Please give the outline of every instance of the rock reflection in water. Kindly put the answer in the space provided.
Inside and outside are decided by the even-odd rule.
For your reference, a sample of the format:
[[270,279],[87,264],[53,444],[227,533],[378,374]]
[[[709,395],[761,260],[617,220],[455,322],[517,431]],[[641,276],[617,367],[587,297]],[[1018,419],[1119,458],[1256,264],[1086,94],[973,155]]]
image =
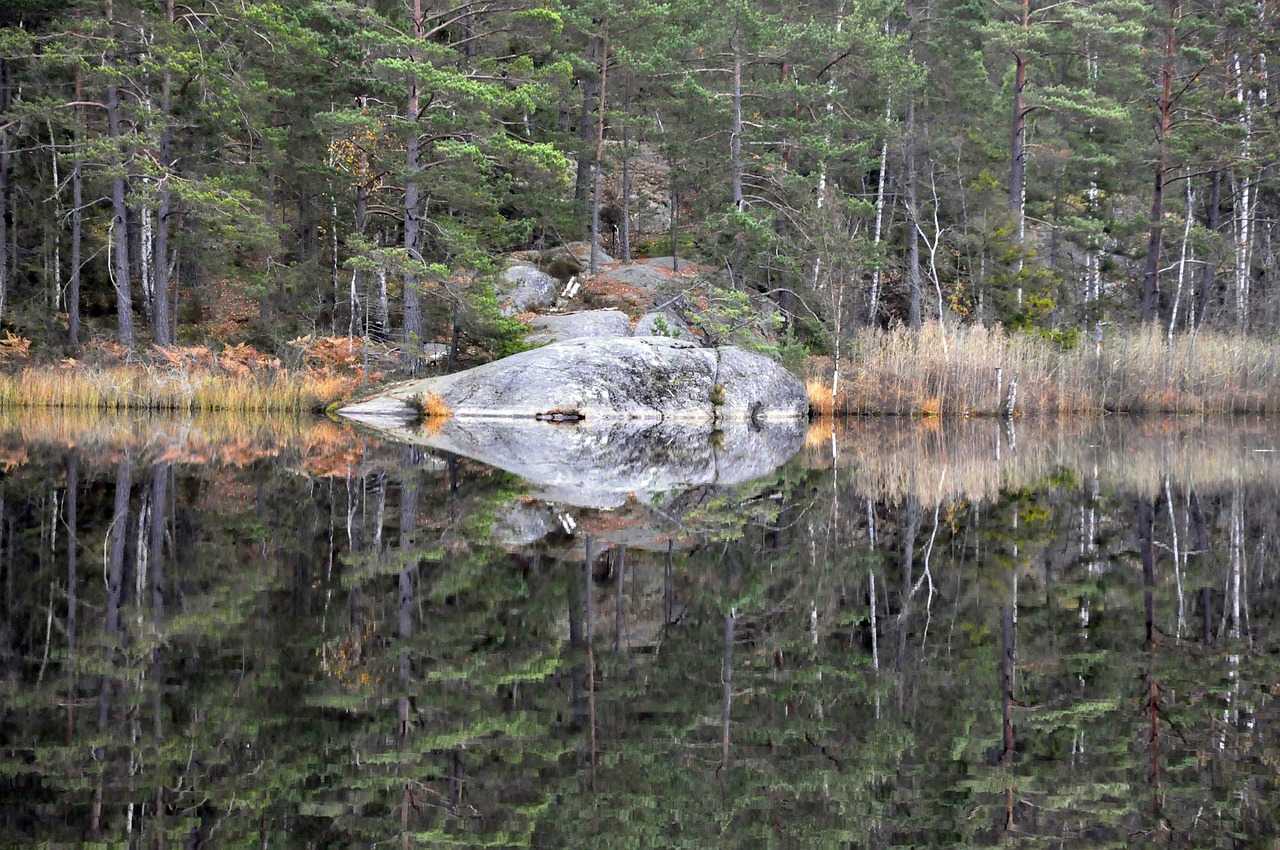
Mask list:
[[630,494],[646,502],[655,496],[705,485],[732,486],[765,476],[794,456],[803,445],[808,423],[791,421],[704,423],[627,421],[562,423],[516,420],[447,419],[413,427],[377,427],[377,420],[364,423],[384,436],[468,457],[519,476],[530,486],[530,494],[548,501],[588,508],[611,508],[623,506]]

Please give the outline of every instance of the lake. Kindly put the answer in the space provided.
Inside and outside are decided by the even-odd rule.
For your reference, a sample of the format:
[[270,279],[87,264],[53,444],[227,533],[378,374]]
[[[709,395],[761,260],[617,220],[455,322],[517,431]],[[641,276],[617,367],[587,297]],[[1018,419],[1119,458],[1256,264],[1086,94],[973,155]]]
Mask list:
[[[782,435],[726,432],[620,434],[538,422],[536,436],[472,439],[428,428],[413,445],[328,420],[158,419],[0,412],[0,844],[226,847],[936,847],[1007,844],[1032,847],[1276,847],[1280,764],[1280,425],[1262,420],[854,421]],[[520,455],[525,442],[539,444],[541,464]]]

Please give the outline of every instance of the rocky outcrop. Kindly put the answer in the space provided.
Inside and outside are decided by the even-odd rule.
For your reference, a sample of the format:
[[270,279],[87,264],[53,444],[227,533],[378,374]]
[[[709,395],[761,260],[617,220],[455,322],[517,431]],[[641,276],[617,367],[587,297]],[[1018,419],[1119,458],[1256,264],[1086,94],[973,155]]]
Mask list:
[[632,335],[631,323],[626,314],[617,310],[589,310],[572,313],[543,315],[534,317],[529,321],[533,331],[528,338],[528,342],[536,344],[582,338],[608,338],[627,337]]
[[705,348],[661,336],[608,339],[577,339],[552,344],[458,373],[400,384],[367,401],[339,411],[350,418],[405,420],[416,418],[427,398],[431,406],[448,408],[455,419],[536,418],[574,418],[590,422],[619,420],[721,422],[756,422],[805,419],[808,412],[808,398],[801,381],[768,358],[733,348]]

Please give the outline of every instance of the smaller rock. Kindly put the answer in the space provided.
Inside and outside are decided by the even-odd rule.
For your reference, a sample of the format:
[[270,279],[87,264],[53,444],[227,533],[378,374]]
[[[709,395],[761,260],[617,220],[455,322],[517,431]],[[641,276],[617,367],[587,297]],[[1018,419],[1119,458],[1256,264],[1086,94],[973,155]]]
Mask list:
[[557,279],[529,264],[521,262],[514,262],[507,267],[500,276],[497,283],[500,312],[507,317],[535,309],[549,307],[555,304],[558,283]]
[[632,335],[630,321],[624,312],[616,310],[592,310],[568,314],[537,316],[530,321],[535,332],[528,337],[529,343],[541,343],[582,338],[609,338],[628,337]]
[[[589,268],[591,257],[591,243],[584,241],[568,243],[564,248],[574,256],[584,269]],[[596,253],[597,265],[604,265],[611,264],[617,261],[605,252],[601,246],[597,245]]]

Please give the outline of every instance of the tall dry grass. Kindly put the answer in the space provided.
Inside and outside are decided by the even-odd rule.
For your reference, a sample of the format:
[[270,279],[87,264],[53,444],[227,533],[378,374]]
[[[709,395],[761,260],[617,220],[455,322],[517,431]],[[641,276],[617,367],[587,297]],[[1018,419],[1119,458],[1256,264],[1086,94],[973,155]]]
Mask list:
[[191,413],[202,411],[260,412],[318,410],[352,392],[359,383],[347,376],[292,373],[245,377],[222,374],[149,369],[140,367],[118,366],[61,370],[29,368],[10,374],[0,374],[0,408],[64,407],[113,411],[140,410]]
[[996,415],[1006,411],[1012,381],[1016,381],[1015,414],[1035,415],[1115,412],[1235,414],[1280,412],[1280,343],[1250,337],[1205,332],[1174,337],[1171,346],[1156,328],[1110,333],[1098,351],[1088,342],[1069,350],[1034,335],[978,326],[947,328],[931,323],[915,333],[905,329],[863,331],[846,344],[836,385],[832,393],[833,366],[829,361],[816,364],[809,383],[814,412],[857,415]]
[[315,411],[355,393],[364,383],[366,357],[360,340],[305,338],[293,341],[297,363],[294,368],[284,368],[280,360],[242,344],[216,352],[202,346],[162,348],[156,347],[138,357],[108,344],[88,347],[89,361],[69,361],[47,366],[27,365],[29,343],[20,350],[0,339],[0,363],[9,367],[0,374],[0,409],[26,409],[46,407],[108,411],[158,411],[189,414],[199,411],[254,412]]

